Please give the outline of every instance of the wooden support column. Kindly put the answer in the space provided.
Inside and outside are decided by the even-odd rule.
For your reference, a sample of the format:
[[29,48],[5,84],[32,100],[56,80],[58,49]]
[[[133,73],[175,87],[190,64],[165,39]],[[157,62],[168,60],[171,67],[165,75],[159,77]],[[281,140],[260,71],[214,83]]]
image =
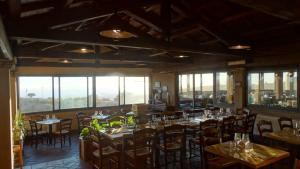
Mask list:
[[1,123],[0,131],[1,135],[0,148],[1,152],[0,153],[0,164],[1,168],[6,169],[11,169],[13,168],[13,164],[12,159],[13,161],[12,154],[12,120],[11,107],[10,86],[10,72],[9,68],[2,68],[0,67],[0,117],[0,125]]
[[246,106],[246,100],[247,96],[246,89],[247,85],[246,84],[246,72],[245,68],[237,68],[233,70],[234,74],[233,73],[234,83],[234,109],[236,110],[238,108],[242,108]]

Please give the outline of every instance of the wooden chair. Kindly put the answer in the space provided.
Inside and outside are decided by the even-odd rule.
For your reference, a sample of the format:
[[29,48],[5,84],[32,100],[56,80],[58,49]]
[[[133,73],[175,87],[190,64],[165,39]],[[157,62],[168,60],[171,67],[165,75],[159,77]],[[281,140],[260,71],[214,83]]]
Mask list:
[[56,131],[53,133],[54,139],[54,148],[56,144],[56,138],[58,137],[60,138],[61,148],[63,147],[63,144],[65,144],[65,140],[67,136],[69,140],[69,144],[71,147],[71,136],[72,132],[71,134],[72,119],[62,119],[58,125],[58,131]]
[[176,159],[176,153],[179,152],[180,154],[180,164],[181,168],[184,168],[183,164],[185,157],[186,140],[185,135],[185,126],[180,125],[176,124],[177,125],[166,126],[164,127],[163,134],[163,143],[158,145],[157,146],[160,151],[164,152],[165,168],[167,169],[168,167],[168,156],[169,154],[173,154],[174,160]]
[[235,118],[234,116],[231,116],[223,118],[221,126],[221,130],[222,142],[227,142],[225,141],[233,140],[234,138],[234,134]]
[[89,118],[85,113],[81,112],[80,112],[76,113],[76,114],[78,129],[79,134],[83,128],[89,126],[90,121],[92,120],[90,116]]
[[[249,134],[250,140],[253,141],[253,132],[256,118],[257,114],[256,113],[252,113],[247,115],[242,118],[236,119],[235,132],[240,133],[245,133]],[[243,124],[238,124],[240,122]]]
[[284,130],[282,129],[287,128],[292,129],[293,127],[293,123],[291,118],[284,117],[280,117],[278,120],[279,125],[281,130]]
[[[206,152],[204,150],[203,154],[204,154],[202,166],[204,166],[205,169],[226,169],[237,167],[238,163],[232,160],[221,157],[211,156]],[[207,146],[220,143],[220,132],[218,128],[212,127],[208,127],[203,130],[203,143],[204,147]]]
[[109,162],[108,163],[110,169],[113,163],[119,169],[121,168],[121,152],[114,148],[115,147],[111,144],[111,140],[106,137],[101,133],[100,132],[93,129],[94,128],[89,127],[91,141],[92,141],[93,150],[92,155],[92,164],[93,168],[97,168],[100,169],[104,168],[105,162]]
[[38,127],[37,123],[35,122],[37,121],[29,120],[30,128],[31,132],[30,141],[32,147],[34,141],[35,143],[35,148],[39,147],[38,146],[39,141],[41,141],[43,144],[43,139],[46,138],[48,138],[48,134],[47,132],[42,130],[42,127]]
[[259,130],[260,138],[262,143],[266,143],[266,140],[264,138],[265,134],[272,132],[273,132],[273,129],[272,122],[267,120],[260,120],[257,124],[258,132]]
[[125,142],[125,147],[130,147],[126,150],[128,148],[125,148],[125,162],[126,168],[132,168],[137,169],[146,168],[147,166],[147,161],[149,158],[150,164],[150,168],[154,168],[154,158],[153,160],[154,155],[156,134],[156,130],[151,128],[145,128],[143,129],[134,131],[133,134],[132,138],[128,139]]
[[[198,156],[202,158],[203,156],[203,147],[204,145],[202,140],[202,136],[203,136],[201,132],[206,128],[217,128],[219,123],[219,121],[214,119],[210,119],[200,123],[200,129],[199,127],[198,137],[195,137],[189,140],[189,151],[190,155],[189,158],[190,158]],[[199,154],[193,153],[196,152],[197,152],[198,150]],[[202,159],[201,162],[202,164]]]

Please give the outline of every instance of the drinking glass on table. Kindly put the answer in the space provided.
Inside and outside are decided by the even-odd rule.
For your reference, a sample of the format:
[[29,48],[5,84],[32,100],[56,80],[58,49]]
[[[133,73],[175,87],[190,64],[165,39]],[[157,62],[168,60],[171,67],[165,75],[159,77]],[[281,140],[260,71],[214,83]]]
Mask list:
[[241,133],[236,133],[235,132],[234,137],[235,148],[239,148],[238,147],[240,143],[242,138],[241,137]]
[[46,120],[50,119],[49,118],[49,114],[46,115]]

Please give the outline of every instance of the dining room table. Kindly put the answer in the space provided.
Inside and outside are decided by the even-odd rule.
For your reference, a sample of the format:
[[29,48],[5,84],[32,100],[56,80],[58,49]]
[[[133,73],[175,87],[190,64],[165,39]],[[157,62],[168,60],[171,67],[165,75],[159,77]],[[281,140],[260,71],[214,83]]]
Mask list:
[[284,128],[283,130],[267,133],[263,136],[273,141],[276,141],[280,143],[285,143],[283,144],[288,145],[289,148],[288,148],[291,153],[294,158],[295,156],[294,168],[296,167],[296,163],[300,161],[300,133],[296,133],[298,132],[296,129],[292,128]]
[[40,121],[38,121],[35,123],[42,125],[48,126],[49,142],[49,144],[52,144],[52,136],[53,130],[52,132],[53,128],[53,125],[60,123],[61,120],[56,118],[47,118]]
[[242,164],[243,165],[253,169],[257,169],[269,166],[282,160],[288,158],[290,154],[289,152],[278,149],[271,147],[259,144],[251,143],[253,148],[249,149],[243,149],[235,148],[234,145],[235,145],[234,141],[227,141],[229,142],[225,142],[205,147],[204,150],[209,153],[236,161]]

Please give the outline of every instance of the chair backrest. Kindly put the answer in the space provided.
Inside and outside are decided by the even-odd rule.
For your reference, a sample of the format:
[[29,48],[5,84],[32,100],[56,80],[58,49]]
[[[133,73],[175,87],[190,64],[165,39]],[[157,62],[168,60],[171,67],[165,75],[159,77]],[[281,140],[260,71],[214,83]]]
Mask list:
[[219,128],[212,127],[208,127],[204,129],[203,130],[202,139],[204,143],[204,146],[207,146],[220,143],[220,136],[221,136]]
[[185,126],[177,124],[173,125],[164,127],[163,134],[164,145],[166,148],[168,144],[171,143],[176,143],[181,145],[181,148],[184,148],[185,146],[185,140],[186,142],[185,133]]
[[142,128],[144,129],[134,130],[133,135],[133,144],[135,157],[137,151],[142,148],[147,148],[149,150],[153,151],[153,150],[155,143],[156,134],[156,130],[151,128]]
[[102,151],[103,146],[104,148],[103,143],[103,139],[102,134],[98,131],[92,128],[93,127],[88,127],[90,135],[89,134],[90,141],[91,139],[93,149],[97,149],[99,150],[99,154],[101,158],[103,154]]
[[29,120],[30,127],[31,133],[32,135],[36,134],[34,135],[38,135],[39,127],[38,129],[36,121],[32,120]]
[[62,131],[67,131],[71,132],[72,123],[72,119],[62,119],[59,124],[58,128],[61,134],[64,132]]
[[228,135],[230,140],[232,140],[234,136],[235,119],[235,116],[231,116],[223,118],[221,126],[221,134],[223,139],[224,139],[226,134]]
[[200,130],[202,130],[208,127],[213,127],[217,128],[219,123],[219,121],[215,119],[210,119],[203,122],[200,122]]
[[245,122],[245,127],[247,132],[252,133],[253,133],[254,127],[255,122],[257,114],[255,113],[250,113],[252,114],[248,114],[246,117]]
[[257,124],[258,129],[261,139],[263,139],[263,136],[267,133],[273,132],[273,129],[272,122],[267,120],[260,120]]
[[283,130],[285,128],[293,128],[293,123],[291,118],[284,117],[280,117],[278,120],[279,125],[281,130]]

